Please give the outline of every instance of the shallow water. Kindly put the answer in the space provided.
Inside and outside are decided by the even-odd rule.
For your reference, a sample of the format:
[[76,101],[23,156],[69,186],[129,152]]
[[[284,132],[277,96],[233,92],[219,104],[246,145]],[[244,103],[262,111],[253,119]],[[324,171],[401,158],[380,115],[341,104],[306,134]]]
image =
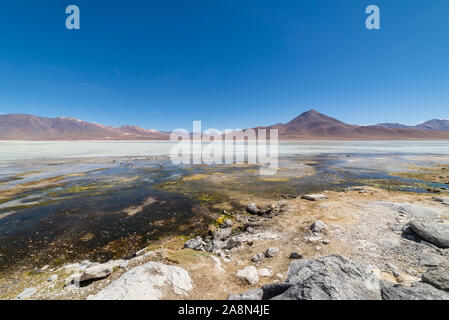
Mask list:
[[[350,185],[370,184],[374,181],[386,181],[395,190],[426,192],[426,186],[449,188],[447,184],[436,184],[391,176],[392,172],[409,170],[410,165],[429,166],[441,163],[449,163],[449,142],[358,142],[282,142],[279,147],[280,167],[275,176],[261,177],[257,166],[173,166],[166,156],[172,144],[164,142],[0,142],[0,271],[19,265],[30,267],[84,259],[103,261],[113,258],[122,258],[166,235],[186,235],[205,231],[208,224],[220,215],[217,205],[228,203],[236,212],[243,209],[239,199],[280,199],[323,190],[340,190]],[[127,159],[132,159],[133,165],[124,165]]]

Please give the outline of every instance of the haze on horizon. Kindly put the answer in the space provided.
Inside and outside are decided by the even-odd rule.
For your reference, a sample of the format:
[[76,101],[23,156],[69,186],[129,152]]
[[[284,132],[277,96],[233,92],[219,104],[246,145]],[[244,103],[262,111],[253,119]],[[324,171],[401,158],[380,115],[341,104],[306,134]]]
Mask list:
[[[127,124],[162,130],[191,127],[193,120],[201,120],[206,128],[243,128],[287,122],[311,108],[350,124],[373,124],[385,122],[396,122],[412,125],[434,118],[448,118],[449,86],[449,23],[447,19],[449,4],[446,0],[435,0],[430,3],[423,0],[369,1],[359,0],[281,1],[257,0],[232,1],[132,1],[122,2],[101,0],[97,1],[78,0],[74,2],[81,9],[81,30],[65,29],[65,3],[55,0],[40,2],[24,0],[0,3],[0,113],[22,113],[50,117],[66,116],[112,126]],[[378,5],[381,11],[381,30],[366,30],[365,25],[365,8],[372,3]]]

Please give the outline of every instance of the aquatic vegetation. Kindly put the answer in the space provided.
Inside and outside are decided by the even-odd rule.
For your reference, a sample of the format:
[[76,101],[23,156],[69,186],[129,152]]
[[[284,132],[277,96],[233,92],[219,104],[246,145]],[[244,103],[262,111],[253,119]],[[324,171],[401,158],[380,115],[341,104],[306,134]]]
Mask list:
[[291,178],[285,177],[260,177],[259,180],[270,182],[287,182],[291,180]]

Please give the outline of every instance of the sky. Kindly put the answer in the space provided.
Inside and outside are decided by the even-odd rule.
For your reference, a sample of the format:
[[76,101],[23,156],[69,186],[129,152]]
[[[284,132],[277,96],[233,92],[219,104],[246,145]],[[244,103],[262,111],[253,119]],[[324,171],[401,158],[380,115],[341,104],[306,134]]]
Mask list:
[[[202,120],[203,128],[232,129],[287,122],[306,110],[313,109],[352,124],[373,124],[383,122],[414,124],[434,118],[449,118],[449,0],[281,0],[126,0],[5,0],[0,2],[0,114],[23,113],[49,117],[70,116],[87,121],[116,126],[127,124],[169,131],[179,127],[191,130],[193,120]],[[365,26],[365,8],[372,3],[380,8],[380,30],[368,30]],[[80,7],[80,30],[67,30],[65,8],[72,3]]]

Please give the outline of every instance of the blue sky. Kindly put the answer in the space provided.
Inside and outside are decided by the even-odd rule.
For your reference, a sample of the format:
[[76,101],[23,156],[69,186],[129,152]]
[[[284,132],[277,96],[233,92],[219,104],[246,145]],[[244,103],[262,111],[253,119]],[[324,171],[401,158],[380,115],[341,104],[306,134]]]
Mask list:
[[[193,120],[201,120],[206,128],[242,128],[288,121],[302,112],[312,108],[349,123],[370,124],[389,121],[412,124],[433,118],[449,118],[449,1],[445,0],[302,0],[176,0],[153,1],[79,0],[14,0],[0,2],[0,113],[27,113],[50,117],[69,116],[115,126],[130,124],[159,129],[191,128]],[[365,25],[365,8],[371,4],[379,5],[381,12],[381,30],[366,30]],[[79,5],[81,13],[81,30],[65,29],[65,7],[70,4]]]

